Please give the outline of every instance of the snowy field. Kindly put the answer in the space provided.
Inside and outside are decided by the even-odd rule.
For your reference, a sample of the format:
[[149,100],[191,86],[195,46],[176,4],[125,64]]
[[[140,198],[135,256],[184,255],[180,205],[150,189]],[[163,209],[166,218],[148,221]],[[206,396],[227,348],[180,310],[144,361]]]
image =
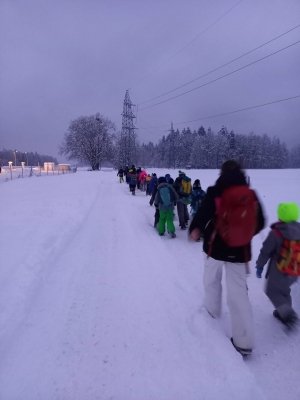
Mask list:
[[[187,232],[178,230],[178,219],[175,220],[177,238],[159,237],[153,227],[154,208],[149,206],[149,197],[138,191],[135,197],[129,194],[128,185],[119,183],[115,171],[89,172],[83,169],[74,174],[44,176],[0,181],[1,202],[0,213],[0,242],[1,256],[0,279],[0,400],[251,400],[300,400],[300,332],[287,335],[272,315],[273,308],[263,292],[263,280],[255,278],[254,265],[261,245],[268,231],[268,227],[253,240],[252,273],[249,277],[249,294],[254,313],[256,344],[252,357],[245,362],[230,344],[230,324],[226,301],[223,302],[223,313],[220,320],[212,320],[202,308],[203,289],[202,282],[203,257],[202,244],[187,240]],[[251,185],[257,192],[263,204],[268,224],[276,220],[276,208],[279,201],[300,201],[300,170],[250,170]],[[193,179],[200,178],[204,190],[216,181],[218,170],[191,170],[186,172]],[[294,307],[300,314],[300,286],[298,282],[293,288]],[[168,172],[175,178],[178,170],[150,170],[159,176]]]

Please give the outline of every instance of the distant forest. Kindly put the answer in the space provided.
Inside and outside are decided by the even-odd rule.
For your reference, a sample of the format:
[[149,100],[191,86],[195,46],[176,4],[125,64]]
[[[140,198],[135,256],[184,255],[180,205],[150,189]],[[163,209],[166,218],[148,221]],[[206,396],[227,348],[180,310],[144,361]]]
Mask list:
[[[169,168],[218,169],[225,160],[232,159],[239,161],[243,168],[254,169],[300,168],[300,143],[289,150],[284,142],[275,137],[271,138],[267,134],[259,135],[252,133],[247,135],[237,134],[223,126],[216,134],[210,128],[206,129],[202,126],[197,130],[192,130],[187,127],[181,131],[171,128],[168,134],[163,136],[156,145],[152,142],[140,144],[136,134],[128,139],[120,134],[108,133],[107,128],[96,128],[91,124],[90,132],[78,125],[78,121],[85,122],[95,117],[82,117],[74,122],[76,131],[69,130],[65,137],[62,154],[66,155],[71,160],[76,161],[82,165],[91,165],[92,169],[98,169],[107,161],[117,167],[134,164],[141,167]],[[8,165],[8,161],[12,161],[14,165],[19,165],[23,162],[28,166],[42,165],[46,162],[53,162],[57,165],[57,159],[51,156],[38,154],[37,152],[23,152],[11,150],[1,150],[0,155],[0,165]],[[74,131],[76,134],[76,140],[73,139]]]
[[215,133],[209,128],[206,131],[202,125],[198,130],[192,130],[189,128],[184,128],[181,132],[178,130],[170,129],[170,133],[162,138],[157,145],[150,143],[139,146],[138,152],[140,165],[155,167],[174,168],[181,167],[197,169],[215,168],[219,168],[224,161],[228,159],[234,159],[239,161],[244,168],[270,169],[285,168],[300,168],[300,145],[296,145],[293,149],[288,150],[285,143],[281,142],[278,138],[271,138],[265,134],[261,136],[253,133],[247,135],[237,134],[232,131],[228,131],[226,127],[222,127],[219,132]]
[[12,161],[13,165],[21,166],[21,162],[25,162],[24,166],[36,166],[40,165],[43,166],[44,162],[53,162],[57,165],[57,159],[51,156],[38,154],[37,152],[22,152],[20,151],[4,149],[0,151],[0,165],[7,166],[9,161]]

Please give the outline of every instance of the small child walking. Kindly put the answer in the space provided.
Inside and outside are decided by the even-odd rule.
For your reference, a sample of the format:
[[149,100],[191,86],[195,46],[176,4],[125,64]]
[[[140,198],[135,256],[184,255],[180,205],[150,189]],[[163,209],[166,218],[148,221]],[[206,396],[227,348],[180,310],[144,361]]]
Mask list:
[[200,180],[198,179],[197,178],[194,182],[192,189],[191,196],[191,202],[190,206],[191,210],[191,214],[193,217],[196,213],[206,193],[205,192],[201,187]]
[[271,229],[261,248],[260,253],[256,262],[256,277],[261,278],[264,266],[268,261],[268,266],[266,274],[266,281],[265,292],[275,308],[273,315],[285,325],[289,329],[293,329],[297,324],[299,320],[297,315],[292,306],[291,289],[291,285],[296,282],[300,272],[300,223],[297,222],[299,218],[299,206],[295,203],[282,203],[278,205],[277,212],[279,221],[271,225]]

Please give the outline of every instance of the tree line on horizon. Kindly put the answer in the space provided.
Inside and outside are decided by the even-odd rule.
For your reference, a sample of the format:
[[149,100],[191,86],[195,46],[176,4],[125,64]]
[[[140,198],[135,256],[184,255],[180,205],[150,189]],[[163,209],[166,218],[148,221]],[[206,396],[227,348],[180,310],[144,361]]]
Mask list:
[[95,115],[83,116],[71,121],[60,149],[60,154],[65,155],[68,159],[76,160],[82,164],[89,164],[93,170],[98,170],[105,161],[109,161],[116,167],[124,166],[124,154],[129,153],[132,159],[128,163],[146,167],[169,168],[218,169],[227,159],[234,159],[240,162],[243,168],[254,169],[300,168],[300,144],[289,150],[284,142],[275,137],[272,138],[266,134],[262,135],[251,133],[247,135],[235,133],[233,130],[229,131],[224,125],[218,132],[214,132],[209,128],[200,127],[196,130],[192,130],[188,127],[181,130],[171,127],[168,135],[164,135],[156,145],[152,142],[139,144],[136,133],[126,140],[126,132],[116,133],[115,124],[98,113]]
[[52,162],[58,164],[57,158],[47,155],[42,155],[36,152],[26,152],[18,151],[10,149],[4,149],[0,151],[0,165],[7,166],[10,161],[15,165],[20,166],[23,161],[25,166],[43,166],[44,162]]
[[[117,168],[129,163],[138,166],[158,168],[169,168],[218,169],[227,159],[234,159],[240,162],[244,169],[267,169],[300,168],[300,143],[289,150],[284,142],[275,137],[272,138],[266,134],[262,135],[251,133],[247,135],[230,131],[224,126],[217,132],[201,126],[196,130],[192,130],[188,127],[181,130],[171,127],[169,133],[165,135],[155,144],[151,142],[140,144],[136,133],[130,133],[130,137],[126,138],[126,132],[117,133],[113,122],[98,113],[95,115],[83,116],[71,121],[60,148],[60,154],[64,155],[69,159],[77,162],[82,165],[88,165],[94,170],[100,169],[104,162],[109,162]],[[41,166],[46,162],[58,163],[57,158],[47,155],[42,155],[36,152],[22,152],[4,148],[0,153],[0,166],[8,165],[9,160],[20,166],[22,161],[27,166]],[[131,157],[128,163],[128,153]]]
[[[243,168],[254,169],[297,167],[296,158],[291,157],[293,153],[288,150],[285,143],[281,142],[278,138],[270,138],[267,134],[259,135],[252,133],[247,135],[234,133],[234,131],[229,131],[224,126],[216,133],[209,128],[207,130],[202,126],[197,130],[192,130],[186,127],[182,131],[171,129],[169,134],[163,137],[155,147],[150,143],[141,145],[141,151],[146,164],[153,163],[157,166],[170,168],[187,167],[198,169],[219,168],[223,162],[229,159],[234,159],[240,162]],[[152,156],[147,159],[147,155],[152,152]],[[299,151],[299,161],[298,166],[300,166],[300,148]]]

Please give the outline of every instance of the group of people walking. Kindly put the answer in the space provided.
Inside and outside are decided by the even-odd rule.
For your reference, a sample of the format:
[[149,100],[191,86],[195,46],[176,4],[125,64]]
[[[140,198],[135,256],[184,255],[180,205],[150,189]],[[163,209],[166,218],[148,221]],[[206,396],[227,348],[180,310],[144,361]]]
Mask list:
[[[120,183],[124,182],[124,175],[130,191],[134,196],[137,188],[150,196],[149,204],[155,206],[154,227],[157,228],[159,235],[162,236],[167,232],[169,233],[171,238],[176,238],[174,220],[175,214],[174,210],[176,206],[180,229],[186,230],[191,216],[195,215],[200,204],[205,195],[204,191],[201,187],[200,180],[196,179],[192,186],[191,180],[183,171],[179,171],[178,176],[175,180],[168,173],[164,176],[157,177],[156,173],[148,174],[144,169],[136,168],[133,164],[131,168],[125,167],[118,170],[117,176],[119,177]],[[190,205],[190,211],[187,209]]]
[[[174,219],[175,214],[174,209],[176,207],[180,230],[186,230],[191,216],[195,214],[200,205],[205,193],[200,184],[200,180],[197,178],[192,186],[191,179],[183,172],[179,170],[179,175],[175,180],[168,174],[157,179],[157,184],[154,184],[151,192],[150,205],[154,205],[156,209],[154,220],[154,227],[157,228],[159,235],[164,235],[167,227],[167,231],[173,239],[176,236],[175,232]],[[188,207],[190,204],[190,213]],[[154,175],[154,183],[156,179]]]
[[134,196],[136,188],[142,191],[145,191],[147,183],[151,181],[151,176],[147,175],[146,171],[140,168],[141,167],[136,168],[133,164],[131,168],[130,169],[127,165],[125,168],[119,168],[117,175],[119,177],[119,181],[120,183],[124,182],[124,176],[126,182],[129,186],[130,191]]
[[[251,354],[254,346],[254,328],[252,310],[248,295],[247,278],[251,256],[251,239],[265,227],[265,220],[263,208],[256,192],[250,188],[250,183],[240,165],[234,160],[227,160],[222,166],[216,183],[204,192],[197,178],[192,186],[191,181],[182,170],[174,181],[169,174],[158,178],[153,173],[149,182],[154,186],[145,193],[151,195],[150,204],[156,207],[154,226],[157,228],[159,235],[164,235],[166,229],[172,238],[176,236],[174,222],[174,209],[176,205],[180,229],[187,229],[190,240],[203,241],[203,251],[205,255],[203,280],[204,286],[204,307],[212,318],[217,318],[221,315],[222,283],[223,269],[226,273],[227,301],[231,319],[231,342],[235,349],[244,356]],[[263,268],[267,263],[265,292],[274,307],[273,315],[288,329],[292,330],[298,326],[298,316],[292,305],[291,285],[296,282],[300,272],[300,238],[299,205],[291,202],[278,204],[278,221],[272,224],[267,237],[263,243],[256,262],[256,275],[259,280],[262,276]],[[191,205],[191,213],[188,212],[187,205]],[[188,227],[190,216],[192,221]]]

